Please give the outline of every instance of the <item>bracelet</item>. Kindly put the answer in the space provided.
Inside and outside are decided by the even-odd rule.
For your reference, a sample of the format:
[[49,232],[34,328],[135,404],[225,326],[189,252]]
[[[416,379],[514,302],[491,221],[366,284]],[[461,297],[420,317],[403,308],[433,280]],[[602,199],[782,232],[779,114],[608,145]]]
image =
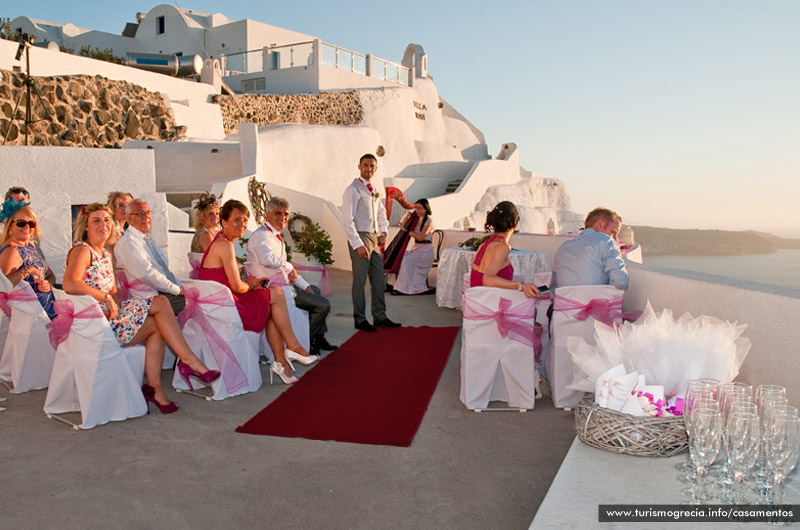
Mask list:
[[518,286],[517,290],[521,292],[523,291],[523,283],[525,282],[520,282]]

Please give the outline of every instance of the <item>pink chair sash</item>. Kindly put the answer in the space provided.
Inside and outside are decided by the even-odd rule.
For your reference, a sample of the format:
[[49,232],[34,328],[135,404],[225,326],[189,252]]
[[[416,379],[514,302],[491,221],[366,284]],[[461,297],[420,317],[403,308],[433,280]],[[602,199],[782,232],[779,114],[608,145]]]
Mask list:
[[0,308],[10,319],[11,313],[11,309],[8,303],[9,301],[20,302],[38,302],[38,299],[33,292],[27,289],[23,289],[21,290],[13,290],[8,293],[0,292]]
[[270,287],[274,286],[278,286],[282,287],[291,285],[285,272],[280,270],[268,278]]
[[322,272],[322,276],[320,284],[320,294],[324,297],[328,297],[330,290],[330,282],[328,274],[328,270],[329,266],[327,265],[320,267],[304,265],[297,265],[293,264],[294,268],[299,271],[309,271]]
[[83,319],[104,318],[105,316],[100,308],[97,304],[93,304],[75,313],[73,301],[69,300],[54,300],[54,306],[55,318],[45,326],[49,329],[49,340],[54,349],[57,349],[59,345],[67,339],[74,319]]
[[120,270],[117,274],[118,286],[118,293],[120,297],[120,300],[126,300],[129,298],[131,289],[135,289],[139,291],[153,291],[150,287],[142,281],[136,278],[129,280],[124,270]]
[[201,304],[228,307],[235,307],[235,303],[225,291],[219,291],[200,299],[199,290],[194,287],[184,288],[185,307],[178,317],[178,321],[181,327],[190,319],[194,319],[202,330],[204,336],[209,343],[213,355],[219,367],[228,392],[233,393],[248,385],[246,376],[229,346],[214,329],[207,319],[201,308]]
[[201,259],[190,259],[189,262],[191,267],[191,271],[189,275],[189,279],[199,279],[199,272],[201,264]]
[[510,300],[500,297],[497,312],[486,307],[472,299],[465,297],[463,301],[463,319],[472,321],[495,320],[498,331],[502,338],[508,338],[534,348],[534,350],[541,350],[540,329],[537,335],[533,320],[535,316],[535,299],[531,298],[512,308]]
[[553,311],[578,311],[574,316],[577,320],[584,321],[590,316],[596,320],[610,326],[614,325],[615,320],[623,318],[622,310],[624,295],[618,297],[613,299],[593,299],[586,303],[579,302],[556,294],[554,300]]

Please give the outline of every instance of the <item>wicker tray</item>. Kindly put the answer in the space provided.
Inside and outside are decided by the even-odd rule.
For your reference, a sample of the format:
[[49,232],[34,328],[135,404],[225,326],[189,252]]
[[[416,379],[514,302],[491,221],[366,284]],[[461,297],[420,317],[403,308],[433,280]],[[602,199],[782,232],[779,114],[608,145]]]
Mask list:
[[682,417],[638,417],[604,408],[595,404],[593,395],[589,395],[580,402],[575,411],[575,429],[579,439],[590,446],[613,452],[643,456],[671,456],[685,451],[688,447],[688,441]]

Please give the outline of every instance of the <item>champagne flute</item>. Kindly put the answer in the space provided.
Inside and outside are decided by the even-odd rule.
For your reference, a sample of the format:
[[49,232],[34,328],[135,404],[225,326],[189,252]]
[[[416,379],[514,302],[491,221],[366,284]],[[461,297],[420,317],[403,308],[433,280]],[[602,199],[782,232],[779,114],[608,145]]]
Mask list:
[[722,424],[722,418],[719,411],[708,408],[700,408],[693,412],[691,421],[690,444],[691,449],[690,454],[697,471],[697,486],[689,489],[687,493],[692,499],[691,504],[700,504],[713,498],[712,494],[705,490],[705,476],[708,470],[708,466],[715,460],[720,448]]
[[737,505],[750,504],[751,500],[745,495],[744,483],[745,477],[755,464],[758,453],[760,438],[760,424],[759,417],[754,412],[745,410],[734,410],[728,418],[726,429],[727,447],[730,471],[735,481],[736,487],[727,500]]
[[773,475],[773,486],[770,504],[780,504],[783,496],[783,483],[785,479],[794,468],[800,456],[800,419],[795,415],[780,413],[774,413],[769,421],[769,431],[767,435],[766,458],[768,466]]
[[[689,428],[690,414],[695,402],[699,399],[716,399],[719,381],[712,379],[696,379],[687,381],[686,390],[684,394],[684,404],[682,414],[684,420],[686,433],[688,437]],[[693,474],[694,468],[691,462],[682,462],[674,466],[676,470],[685,475]],[[685,481],[688,479],[681,479]]]

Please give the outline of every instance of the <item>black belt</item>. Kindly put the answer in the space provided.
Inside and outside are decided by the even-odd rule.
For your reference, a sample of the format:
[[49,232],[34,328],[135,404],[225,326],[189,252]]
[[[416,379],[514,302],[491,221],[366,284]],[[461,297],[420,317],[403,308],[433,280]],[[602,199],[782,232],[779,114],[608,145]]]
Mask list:
[[416,241],[416,244],[432,244],[432,242],[428,240],[424,240],[420,241]]

